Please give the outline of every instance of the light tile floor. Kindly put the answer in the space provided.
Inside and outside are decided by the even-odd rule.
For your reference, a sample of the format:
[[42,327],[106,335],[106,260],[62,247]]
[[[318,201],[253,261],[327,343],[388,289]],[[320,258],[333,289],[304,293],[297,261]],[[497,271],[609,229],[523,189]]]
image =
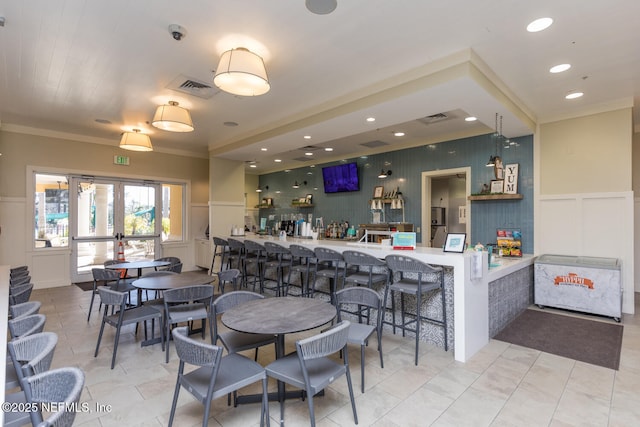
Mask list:
[[[413,364],[414,340],[385,332],[383,339],[384,369],[381,369],[375,344],[368,346],[366,356],[366,392],[360,393],[359,348],[354,348],[349,354],[360,426],[640,426],[640,315],[623,317],[624,333],[620,370],[616,371],[493,340],[467,363],[454,362],[453,353],[422,343],[419,366]],[[170,350],[170,362],[166,365],[160,345],[140,348],[141,333],[135,338],[132,325],[122,333],[115,370],[109,370],[115,329],[107,327],[97,359],[93,355],[99,329],[100,314],[95,311],[89,323],[85,320],[91,294],[73,286],[33,291],[32,299],[43,302],[41,312],[47,315],[46,330],[58,333],[59,339],[52,367],[76,365],[85,371],[86,382],[81,401],[88,402],[92,412],[78,414],[75,425],[92,426],[166,426],[175,384],[178,361],[173,344]],[[334,383],[322,398],[315,398],[317,426],[354,426],[345,378]],[[211,426],[258,426],[260,404],[227,407],[225,399],[218,399],[212,406]],[[174,426],[201,426],[203,408],[187,393],[182,390]],[[307,402],[286,401],[286,426],[309,425]],[[273,359],[275,352],[270,348],[260,351],[259,361],[264,364]],[[272,402],[270,410],[273,425],[278,425],[279,405]],[[287,337],[287,346],[293,348],[294,340],[317,331]],[[259,386],[243,389],[244,393],[258,392]],[[636,311],[640,310],[640,299],[636,293]]]

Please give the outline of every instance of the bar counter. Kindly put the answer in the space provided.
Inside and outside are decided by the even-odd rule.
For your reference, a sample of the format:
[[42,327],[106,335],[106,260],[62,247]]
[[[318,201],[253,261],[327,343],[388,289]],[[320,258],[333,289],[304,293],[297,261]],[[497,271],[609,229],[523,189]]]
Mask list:
[[313,249],[319,246],[328,247],[337,251],[356,250],[384,259],[388,254],[400,254],[415,258],[424,262],[445,267],[445,289],[448,282],[452,282],[452,299],[447,298],[447,305],[452,304],[453,307],[447,307],[450,337],[453,336],[453,341],[451,346],[454,350],[455,361],[465,362],[490,341],[489,324],[489,283],[505,277],[533,264],[534,256],[526,255],[517,259],[500,259],[500,265],[489,269],[486,252],[444,253],[442,249],[418,246],[415,250],[395,250],[390,246],[373,243],[363,243],[332,240],[314,240],[287,237],[285,241],[273,236],[247,235],[230,237],[240,240],[251,240],[261,243],[272,241],[287,247],[291,244],[299,244]]

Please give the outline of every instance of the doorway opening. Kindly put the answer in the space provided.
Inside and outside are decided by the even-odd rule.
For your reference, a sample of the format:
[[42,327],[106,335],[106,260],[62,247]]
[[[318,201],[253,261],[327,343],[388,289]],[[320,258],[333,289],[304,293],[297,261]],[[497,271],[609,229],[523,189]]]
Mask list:
[[471,185],[470,181],[471,171],[470,167],[422,172],[422,245],[432,247],[443,247],[447,233],[466,233],[469,241],[471,230],[470,205],[467,197],[471,194]]

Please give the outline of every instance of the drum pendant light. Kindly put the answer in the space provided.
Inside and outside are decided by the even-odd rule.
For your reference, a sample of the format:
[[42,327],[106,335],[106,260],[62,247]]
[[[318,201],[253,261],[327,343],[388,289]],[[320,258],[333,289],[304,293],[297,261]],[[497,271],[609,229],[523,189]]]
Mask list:
[[158,107],[153,118],[152,125],[160,129],[172,132],[190,132],[194,130],[192,119],[188,110],[179,106],[178,102],[173,101],[169,101],[169,103]]
[[119,147],[123,149],[134,151],[153,151],[153,148],[150,139],[149,135],[140,133],[140,129],[132,129],[132,132],[123,132],[119,146]]
[[223,91],[236,95],[243,96],[256,96],[264,94],[270,90],[270,86],[267,75],[264,63],[262,58],[256,54],[243,47],[239,47],[223,53],[221,57],[213,79],[214,84]]

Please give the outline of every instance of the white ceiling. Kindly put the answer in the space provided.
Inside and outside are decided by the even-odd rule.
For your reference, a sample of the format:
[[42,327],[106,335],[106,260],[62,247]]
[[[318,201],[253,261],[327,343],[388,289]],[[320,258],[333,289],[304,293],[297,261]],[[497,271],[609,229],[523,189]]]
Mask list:
[[[155,150],[207,157],[207,149],[216,156],[244,161],[255,161],[258,167],[249,171],[260,173],[490,132],[495,128],[495,112],[504,116],[503,133],[508,137],[532,134],[537,124],[637,104],[640,100],[640,32],[637,27],[640,5],[639,0],[539,0],[533,1],[483,0],[422,1],[416,0],[338,0],[338,8],[329,15],[314,15],[305,8],[304,0],[135,0],[38,0],[20,1],[0,0],[0,16],[6,19],[0,30],[0,118],[2,129],[117,145],[121,131],[137,127],[150,134]],[[212,85],[212,73],[222,52],[242,45],[264,57],[272,89],[264,96],[243,98],[215,90],[211,99],[203,99],[168,88],[185,77]],[[176,134],[158,130],[148,124],[157,106],[173,99],[191,110],[196,131]],[[526,33],[526,24],[544,15],[554,18],[554,25],[541,33]],[[179,24],[188,31],[182,41],[172,39],[168,25]],[[416,119],[447,112],[448,120],[426,125]],[[333,153],[318,149],[305,162],[303,146],[334,147]],[[565,62],[573,64],[568,72],[552,75],[548,71],[551,66]],[[569,102],[563,96],[571,90],[582,90],[586,96]],[[369,149],[360,143],[381,140],[389,145]],[[468,113],[481,120],[472,125],[462,120]],[[404,130],[406,137],[392,137],[391,130]],[[372,124],[364,121],[369,115],[378,119]],[[225,126],[223,122],[237,122],[236,127]],[[634,123],[640,123],[637,108]]]

